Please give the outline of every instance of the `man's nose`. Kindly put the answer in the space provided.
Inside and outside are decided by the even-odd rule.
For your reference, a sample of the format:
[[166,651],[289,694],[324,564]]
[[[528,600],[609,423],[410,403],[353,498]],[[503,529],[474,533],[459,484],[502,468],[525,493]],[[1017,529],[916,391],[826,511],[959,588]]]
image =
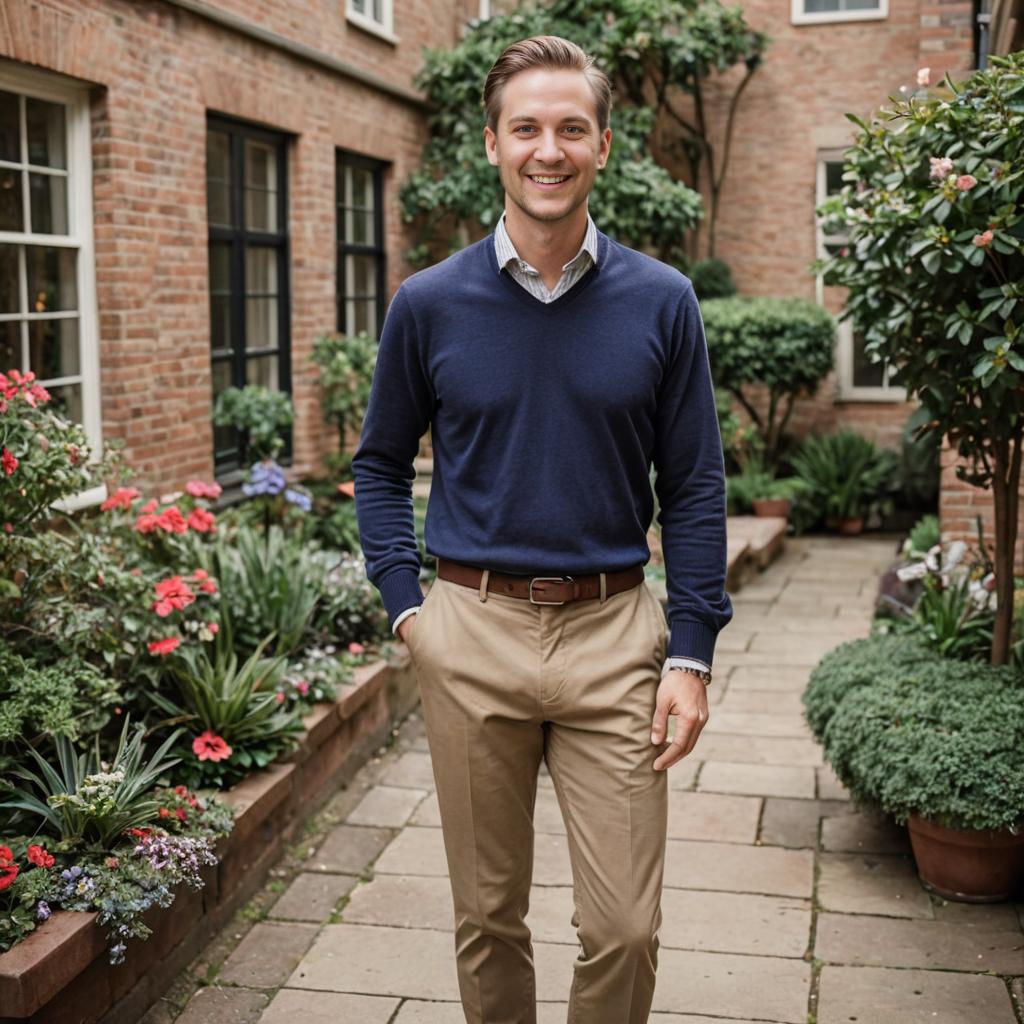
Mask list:
[[556,163],[561,161],[564,155],[558,139],[554,132],[542,132],[537,144],[537,148],[534,156],[540,161],[548,163]]

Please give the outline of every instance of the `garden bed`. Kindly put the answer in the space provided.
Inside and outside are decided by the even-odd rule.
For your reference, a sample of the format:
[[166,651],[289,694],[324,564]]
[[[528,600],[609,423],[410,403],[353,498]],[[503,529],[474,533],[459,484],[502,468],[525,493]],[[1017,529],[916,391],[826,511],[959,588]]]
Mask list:
[[387,738],[392,722],[406,715],[417,703],[415,677],[407,657],[375,662],[357,668],[353,683],[342,686],[334,703],[319,704],[303,719],[304,731],[290,757],[250,776],[219,796],[235,810],[234,830],[217,844],[218,864],[202,871],[205,887],[197,892],[181,887],[170,909],[155,907],[144,918],[154,931],[146,941],[132,943],[125,963],[112,967],[106,958],[107,942],[94,914],[61,910],[0,958],[0,1024],[30,1019],[39,1024],[135,1024],[204,945],[263,883],[268,871],[300,833],[305,822],[341,784],[352,778],[373,750]]

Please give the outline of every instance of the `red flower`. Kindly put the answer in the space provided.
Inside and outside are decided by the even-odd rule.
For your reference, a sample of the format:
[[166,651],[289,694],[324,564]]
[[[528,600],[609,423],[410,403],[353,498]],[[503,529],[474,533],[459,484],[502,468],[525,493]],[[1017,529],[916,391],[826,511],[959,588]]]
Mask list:
[[131,506],[132,501],[140,496],[140,492],[134,488],[119,488],[114,494],[106,499],[101,505],[101,511],[108,511],[117,508],[128,510]]
[[56,859],[41,846],[36,844],[28,845],[27,856],[29,861],[36,866],[46,868],[52,867]]
[[212,513],[200,508],[194,508],[189,515],[187,522],[187,526],[199,533],[212,533],[216,531],[215,521],[215,517]]
[[160,528],[168,532],[177,533],[186,533],[189,527],[187,522],[176,505],[170,505],[158,518],[158,524]]
[[139,510],[141,514],[147,515],[155,513],[158,506],[158,503],[156,499],[152,499],[143,505]]
[[197,582],[205,580],[209,578],[208,572],[201,568],[199,568],[194,571],[191,578]]
[[176,785],[174,788],[174,792],[180,797],[187,797],[189,792],[186,786],[182,785]]
[[0,846],[0,867],[13,862],[13,855],[11,849],[6,846]]
[[182,610],[195,600],[195,594],[183,580],[181,576],[175,576],[170,579],[158,582],[155,587],[158,600],[153,603],[152,607],[158,616],[165,617],[175,610]]
[[149,642],[147,646],[150,653],[162,656],[165,656],[171,653],[180,645],[181,641],[179,637],[170,637],[163,639]]
[[19,866],[12,863],[10,864],[0,864],[0,891],[3,891],[12,885],[19,872]]
[[137,531],[144,534],[153,532],[160,527],[159,517],[151,513],[143,513],[137,517],[134,528]]
[[207,624],[207,628],[211,634],[216,635],[219,631],[219,624],[215,622],[211,622]]
[[349,653],[356,655],[360,655],[364,653],[365,649],[364,645],[353,641],[348,646]]
[[216,762],[229,758],[232,753],[232,749],[223,738],[217,735],[211,730],[206,730],[193,740],[192,749],[200,761],[208,760]]
[[217,584],[212,580],[205,580],[200,585],[199,589],[206,593],[215,594],[217,593]]
[[175,815],[181,822],[186,823],[187,821],[187,815],[184,809],[179,807],[180,808],[175,809]]
[[132,827],[127,830],[130,834],[138,838],[144,838],[150,836],[152,832],[152,828],[146,827],[138,828],[140,827]]
[[170,813],[169,809],[165,807],[161,807],[159,810],[159,814],[160,818],[165,819],[169,817]]
[[13,475],[19,464],[19,460],[4,446],[0,458],[0,465],[7,476]]
[[221,486],[215,482],[211,483],[206,483],[199,480],[191,480],[186,483],[185,489],[187,493],[195,497],[214,499],[218,498],[222,492]]

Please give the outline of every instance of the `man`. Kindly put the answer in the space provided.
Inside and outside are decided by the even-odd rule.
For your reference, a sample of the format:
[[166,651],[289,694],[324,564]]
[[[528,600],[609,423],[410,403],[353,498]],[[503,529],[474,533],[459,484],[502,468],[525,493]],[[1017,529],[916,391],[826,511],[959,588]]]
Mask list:
[[[708,717],[706,691],[716,634],[732,615],[724,584],[726,558],[723,461],[701,317],[691,284],[679,272],[605,237],[588,217],[588,194],[611,149],[609,81],[575,43],[539,36],[510,46],[491,69],[485,87],[485,149],[505,188],[505,213],[494,234],[405,281],[394,297],[384,326],[368,411],[353,465],[359,525],[369,576],[380,590],[393,627],[408,645],[419,676],[455,909],[456,961],[463,1009],[469,1024],[534,1024],[536,990],[527,913],[533,862],[533,811],[541,760],[547,765],[568,833],[579,949],[569,1000],[569,1024],[644,1024],[654,991],[667,815],[667,768],[691,752]],[[426,548],[438,557],[438,577],[423,599],[411,501],[414,457],[427,426],[432,427],[434,473],[426,523]],[[643,583],[653,505],[649,472],[653,460],[667,576],[669,637],[661,607]],[[675,717],[674,739],[667,744],[668,717]]]

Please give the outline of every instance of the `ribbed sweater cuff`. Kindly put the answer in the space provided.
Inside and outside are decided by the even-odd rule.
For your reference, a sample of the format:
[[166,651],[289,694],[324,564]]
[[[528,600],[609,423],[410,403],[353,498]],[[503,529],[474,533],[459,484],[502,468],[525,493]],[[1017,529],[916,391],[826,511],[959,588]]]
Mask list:
[[699,660],[711,665],[713,661],[714,650],[717,637],[716,631],[704,624],[692,621],[680,620],[672,620],[668,653],[669,657],[687,657]]
[[384,605],[388,615],[389,625],[393,630],[395,619],[406,609],[422,604],[423,594],[416,571],[402,569],[391,573],[380,582],[379,588]]

